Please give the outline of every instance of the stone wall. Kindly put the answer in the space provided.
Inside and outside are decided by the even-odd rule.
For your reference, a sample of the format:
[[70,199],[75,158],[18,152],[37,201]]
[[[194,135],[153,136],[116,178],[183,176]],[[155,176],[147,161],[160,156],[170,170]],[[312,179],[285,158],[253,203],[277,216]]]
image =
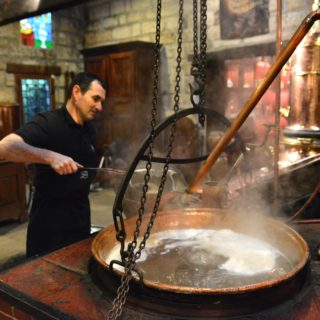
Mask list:
[[[153,42],[155,38],[156,0],[101,0],[88,4],[88,23],[85,35],[85,47],[94,47],[107,44],[137,40]],[[162,5],[161,37],[162,49],[162,68],[161,72],[162,103],[168,114],[171,112],[174,90],[177,40],[178,6],[179,1],[163,0]],[[269,34],[234,40],[221,40],[220,35],[219,8],[219,0],[209,0],[207,14],[207,51],[212,52],[230,48],[239,48],[246,46],[272,42],[276,42],[277,0],[269,0]],[[183,58],[181,86],[182,90],[181,99],[181,108],[190,107],[189,89],[188,84],[193,80],[190,76],[190,56],[193,52],[193,41],[192,0],[184,0]],[[312,0],[283,0],[283,9],[282,32],[284,41],[289,39],[303,19],[311,10]]]
[[[155,26],[156,0],[97,0],[73,8],[59,11],[53,13],[53,33],[54,49],[46,50],[26,47],[21,44],[19,32],[19,22],[0,27],[0,101],[15,102],[14,76],[6,72],[6,66],[8,62],[38,65],[56,65],[61,67],[62,75],[56,78],[56,101],[58,106],[64,99],[64,79],[63,74],[67,71],[83,71],[83,58],[79,51],[80,49],[136,40],[155,42]],[[162,48],[161,88],[163,105],[167,113],[171,112],[175,78],[177,35],[178,0],[162,0],[161,38]],[[230,48],[234,48],[263,43],[275,42],[276,36],[276,8],[277,0],[269,0],[269,33],[265,35],[233,40],[220,40],[219,0],[208,0],[208,32],[207,51],[212,52]],[[190,76],[190,56],[193,50],[192,0],[185,0],[184,8],[183,57],[181,85],[182,91],[180,104],[182,108],[190,106],[189,90],[188,84],[193,80]],[[283,0],[283,40],[289,39],[303,19],[311,10],[312,0]]]
[[21,44],[19,29],[19,22],[13,23],[0,27],[0,102],[8,102],[12,103],[16,102],[15,87],[15,79],[13,74],[5,72],[7,63],[11,63],[33,65],[40,65],[59,66],[61,69],[61,75],[55,77],[56,91],[56,102],[57,106],[64,102],[64,74],[67,70],[76,72],[83,69],[83,58],[79,51],[83,48],[84,42],[83,30],[85,29],[84,10],[83,6],[79,6],[65,10],[61,10],[53,13],[53,49],[42,49],[25,46]]

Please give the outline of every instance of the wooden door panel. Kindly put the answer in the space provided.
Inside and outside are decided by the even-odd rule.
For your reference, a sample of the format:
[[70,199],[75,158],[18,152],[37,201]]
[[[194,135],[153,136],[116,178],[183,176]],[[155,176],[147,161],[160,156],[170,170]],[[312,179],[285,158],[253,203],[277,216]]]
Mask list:
[[129,114],[124,114],[118,113],[113,115],[109,114],[107,118],[101,119],[101,121],[96,123],[97,131],[97,138],[96,142],[99,155],[102,155],[106,147],[114,142],[120,141],[125,142],[129,144],[136,144],[137,140],[140,144],[140,139],[137,138],[135,123],[134,117]]
[[[124,162],[128,164],[132,161],[133,157],[137,154],[138,148],[141,144],[144,137],[138,134],[136,123],[137,125],[136,119],[132,115],[128,114],[117,114],[112,117],[108,129],[108,136],[112,139],[111,143],[116,143],[121,144],[122,150],[125,150],[121,157]],[[117,157],[117,155],[114,156]]]
[[129,115],[123,115],[125,114],[120,115],[112,116],[109,128],[110,136],[114,138],[111,140],[119,140],[117,139],[125,140],[129,141],[134,139],[134,135],[133,128],[132,123],[133,125],[134,119]]
[[17,201],[17,184],[16,177],[14,176],[8,176],[4,177],[0,177],[0,206],[2,206],[9,203]]
[[106,75],[107,70],[105,66],[106,64],[106,58],[104,57],[92,57],[94,58],[90,58],[85,61],[85,71],[88,72],[93,73],[97,75],[102,79],[105,80],[107,77],[107,73]]
[[1,139],[8,134],[15,130],[19,128],[20,124],[20,109],[19,105],[2,105],[4,106],[0,106],[0,139]]
[[107,69],[109,70],[109,74],[108,81],[110,93],[110,97],[127,97],[132,98],[134,95],[134,52],[125,52],[123,53],[112,54],[108,56],[108,62]]
[[127,114],[134,112],[133,110],[134,106],[134,101],[132,98],[124,97],[111,97],[106,99],[108,99],[106,106],[106,110],[108,114],[123,113],[129,113]]
[[152,93],[152,67],[154,48],[154,44],[142,42],[131,42],[129,43],[118,44],[96,48],[91,48],[84,50],[85,60],[85,70],[97,74],[106,81],[108,88],[106,99],[106,104],[102,113],[99,114],[95,120],[95,124],[97,131],[97,149],[101,154],[104,150],[104,147],[120,140],[126,146],[136,145],[140,145],[145,136],[145,132],[149,129],[149,120],[150,115],[147,110],[151,109]]
[[0,221],[4,221],[10,219],[18,219],[22,222],[27,220],[26,199],[25,187],[24,166],[21,164],[12,163],[4,161],[0,161]]

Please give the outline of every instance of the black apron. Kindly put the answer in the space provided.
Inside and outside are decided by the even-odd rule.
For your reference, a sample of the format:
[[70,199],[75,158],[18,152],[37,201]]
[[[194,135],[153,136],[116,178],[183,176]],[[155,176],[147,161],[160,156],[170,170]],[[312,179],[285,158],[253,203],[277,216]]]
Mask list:
[[[54,194],[47,193],[46,188],[38,189],[36,188],[31,209],[27,234],[27,256],[29,257],[38,254],[43,254],[81,240],[89,236],[91,225],[90,217],[89,188],[93,177],[90,172],[79,171],[73,175],[60,176],[53,172],[47,174],[56,176],[57,180],[61,179],[65,182],[61,184]],[[48,183],[53,183],[55,180],[48,177]],[[73,184],[76,184],[76,189]]]

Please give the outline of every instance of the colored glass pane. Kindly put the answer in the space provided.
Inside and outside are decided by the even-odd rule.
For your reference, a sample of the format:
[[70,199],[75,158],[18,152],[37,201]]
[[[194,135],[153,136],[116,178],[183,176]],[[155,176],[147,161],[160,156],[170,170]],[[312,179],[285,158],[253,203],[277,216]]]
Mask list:
[[50,87],[49,80],[43,79],[22,79],[21,82],[22,99],[23,105],[23,118],[25,123],[31,120],[34,116],[40,112],[46,111],[50,110],[51,106],[50,93]]
[[24,19],[20,21],[20,29],[21,39],[23,44],[28,46],[32,46],[46,49],[48,48],[52,48],[53,44],[52,35],[52,17],[51,13],[47,13],[42,15]]

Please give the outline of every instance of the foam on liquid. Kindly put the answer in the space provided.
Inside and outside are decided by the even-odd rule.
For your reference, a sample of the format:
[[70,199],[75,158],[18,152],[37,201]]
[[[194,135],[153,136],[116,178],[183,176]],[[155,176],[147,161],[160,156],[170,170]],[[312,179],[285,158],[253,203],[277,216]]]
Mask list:
[[[246,285],[271,279],[284,274],[290,269],[290,264],[280,251],[266,242],[250,236],[227,229],[216,230],[212,229],[183,229],[164,231],[152,234],[147,241],[146,247],[142,252],[141,257],[136,264],[144,273],[145,279],[171,284],[197,287],[216,288]],[[106,260],[108,264],[113,259],[119,260],[119,246],[116,246]]]

